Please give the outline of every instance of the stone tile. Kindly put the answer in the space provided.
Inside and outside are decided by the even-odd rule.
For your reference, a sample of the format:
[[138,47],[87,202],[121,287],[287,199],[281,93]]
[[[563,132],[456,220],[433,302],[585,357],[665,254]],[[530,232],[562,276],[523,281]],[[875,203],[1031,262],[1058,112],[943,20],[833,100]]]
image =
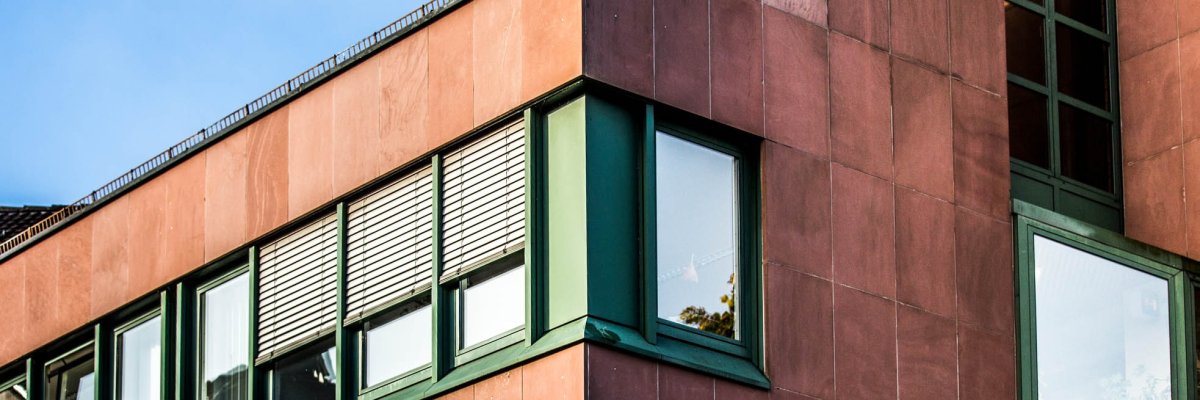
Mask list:
[[246,198],[247,238],[256,238],[281,225],[288,220],[288,189],[289,185],[288,140],[288,109],[283,108],[256,122],[244,131],[237,134],[248,136],[248,162]]
[[[385,170],[390,171],[412,161],[441,143],[431,143],[429,128],[430,120],[430,72],[429,65],[428,30],[420,30],[376,56],[381,58],[380,71],[381,75],[380,144],[379,156]],[[461,112],[440,112],[436,118],[451,118],[450,114],[466,114]]]
[[523,366],[522,393],[524,398],[531,399],[564,400],[586,399],[586,390],[584,380],[586,375],[585,362],[585,345],[578,344],[571,347],[561,350]]
[[1012,337],[1008,335],[995,335],[974,329],[968,325],[960,324],[958,329],[959,381],[959,400],[984,400],[1017,398],[1015,349]]
[[824,27],[828,27],[828,0],[764,0],[763,4],[801,18],[814,24]]
[[1122,144],[1123,158],[1126,162],[1142,160],[1182,143],[1182,125],[1181,121],[1179,59],[1177,43],[1173,42],[1140,55],[1121,63],[1121,84]]
[[522,380],[523,372],[521,368],[517,368],[499,373],[475,384],[475,400],[518,400],[522,399]]
[[1200,30],[1200,0],[1178,0],[1179,24],[1179,36],[1185,36]]
[[1010,171],[1008,150],[1006,101],[1000,97],[957,82],[953,83],[954,175],[955,203],[999,219],[1009,219],[1010,189]]
[[335,194],[345,193],[377,177],[383,170],[380,154],[380,100],[382,92],[380,81],[380,58],[370,58],[341,75],[329,83],[333,88],[333,189]]
[[429,81],[428,110],[459,110],[459,112],[443,112],[426,120],[430,147],[438,147],[467,132],[473,127],[473,113],[464,110],[474,110],[473,81],[474,59],[463,55],[471,54],[473,47],[473,16],[475,3],[467,2],[456,11],[445,15],[425,29],[429,32],[428,58]]
[[762,19],[761,3],[753,0],[712,0],[711,5],[711,32],[712,48],[711,67],[712,115],[715,120],[762,137],[764,131],[763,94]]
[[[1200,259],[1200,199],[1196,198],[1200,196],[1184,196],[1184,217],[1187,241],[1185,254],[1192,259]],[[1190,189],[1193,193],[1200,190],[1200,141],[1191,141],[1183,145],[1183,188],[1185,195]],[[1143,189],[1147,188],[1144,183],[1137,186]],[[1146,197],[1140,193],[1134,196]]]
[[166,188],[166,196],[164,208],[168,211],[166,215],[164,236],[162,237],[163,247],[172,250],[160,253],[160,262],[172,277],[178,277],[199,267],[204,264],[205,239],[205,194],[206,154],[200,153],[171,168],[156,179],[164,181]]
[[584,0],[584,25],[587,32],[583,37],[584,45],[584,70],[586,75],[647,97],[653,97],[654,76],[653,3],[641,0]]
[[[246,203],[249,135],[234,134],[216,143],[206,150],[205,195],[204,211],[205,215],[205,226],[213,228],[205,230],[205,260],[210,261],[218,258],[247,242],[248,219]],[[332,199],[331,193],[326,199]]]
[[955,240],[955,212],[952,204],[913,191],[897,188],[896,193],[896,236],[897,300],[943,316],[954,317],[956,313]]
[[829,25],[831,29],[857,39],[885,49],[889,47],[889,7],[888,0],[828,0],[828,13]]
[[653,361],[642,359],[618,351],[607,349],[597,345],[588,344],[587,348],[588,368],[588,398],[599,400],[633,400],[644,399],[651,400],[656,398],[657,372],[657,366]]
[[831,125],[832,159],[873,175],[890,179],[893,172],[890,88],[889,60],[887,55],[852,39],[839,35],[832,35],[830,43],[831,103]]
[[775,389],[770,394],[770,398],[773,400],[819,400],[818,398],[796,393],[790,391]]
[[[533,99],[583,74],[583,1],[537,0],[522,0],[522,16],[523,56],[521,100]],[[652,84],[648,79],[646,83],[648,90]],[[648,23],[646,34],[650,35]]]
[[113,310],[128,300],[126,296],[128,281],[128,220],[130,212],[128,205],[128,198],[121,196],[88,216],[92,221],[92,262],[91,287],[98,289],[92,291],[90,317],[96,318]]
[[169,280],[169,273],[164,265],[160,264],[160,254],[172,250],[162,245],[166,230],[166,182],[157,179],[153,179],[125,195],[129,200],[130,214],[128,218],[128,250],[130,267],[129,282],[129,297],[137,297],[150,292]]
[[832,398],[834,394],[834,348],[833,285],[829,282],[778,265],[767,264],[765,276],[766,332],[767,367],[771,374],[772,384],[776,387],[821,398]]
[[783,146],[768,142],[764,145],[763,172],[763,234],[764,258],[769,261],[781,263],[821,277],[832,278],[830,168],[829,163]]
[[806,22],[799,18],[767,6],[764,10],[764,30],[766,137],[777,142],[824,157],[829,157],[829,101],[828,34],[824,29]]
[[443,396],[440,396],[439,399],[444,400],[473,400],[475,397],[475,387],[472,385],[460,389]]
[[894,141],[896,182],[945,200],[954,201],[954,162],[953,121],[951,99],[951,81],[948,77],[899,59],[893,59],[893,85],[892,100],[894,116]]
[[519,28],[523,11],[520,6],[520,0],[491,0],[475,3],[474,8],[472,51],[474,58],[473,65],[474,101],[473,124],[478,125],[497,117],[520,103],[523,61],[523,31]]
[[[82,218],[55,235],[60,238],[57,262],[58,273],[57,288],[60,298],[58,313],[61,324],[58,330],[66,331],[83,324],[90,319],[92,288],[92,218]],[[13,304],[1,300],[0,304]],[[0,269],[8,268],[4,265],[0,265]]]
[[[9,321],[25,321],[27,317],[25,278],[26,269],[23,258],[13,258],[0,263],[0,282],[13,282],[14,284],[0,285],[0,304],[6,305],[0,308],[0,320]],[[26,354],[29,350],[27,343],[27,336],[22,326],[7,325],[0,337],[0,362],[6,363]]]
[[953,74],[974,85],[984,88],[993,93],[1003,93],[1005,85],[1007,69],[1005,54],[1004,16],[1001,2],[989,1],[952,1],[949,4],[951,68]]
[[[1183,142],[1200,138],[1200,31],[1181,38],[1179,45],[1180,69],[1179,73],[1182,97],[1183,135]],[[1200,14],[1200,0],[1193,0],[1197,2],[1197,14]],[[1164,103],[1163,107],[1170,107]]]
[[1125,234],[1130,237],[1165,249],[1177,253],[1187,253],[1187,244],[1185,240],[1184,183],[1184,149],[1175,148],[1146,160],[1126,165],[1124,170],[1125,192]]
[[[57,282],[60,278],[57,263],[59,248],[57,238],[52,237],[31,247],[14,257],[24,259],[17,264],[23,264],[25,269],[23,285],[25,289],[25,319],[14,322],[24,329],[26,337],[37,343],[50,343],[62,333],[58,328],[58,311],[60,302]],[[14,284],[12,281],[4,284]]]
[[895,399],[897,395],[896,360],[896,306],[894,302],[838,285],[835,296],[836,382],[837,397],[845,399]]
[[658,400],[677,400],[710,399],[714,397],[715,380],[711,377],[687,370],[666,365],[660,365],[658,372]]
[[289,104],[288,193],[288,218],[293,219],[311,211],[334,197],[333,184],[333,158],[329,150],[333,148],[332,123],[332,85],[323,85],[309,92]]
[[893,187],[889,182],[843,167],[835,165],[832,169],[833,183],[832,197],[833,201],[833,266],[835,282],[850,286],[886,297],[894,297],[896,288],[895,217]]
[[1015,333],[1013,268],[1012,259],[1012,232],[1010,224],[994,220],[971,211],[959,208],[956,212],[956,256],[958,304],[958,315],[961,322],[975,324],[996,333],[1011,334]]
[[1177,2],[1170,0],[1146,0],[1137,2],[1125,2],[1117,4],[1118,49],[1121,59],[1128,59],[1160,45],[1178,37],[1178,28],[1179,24]]
[[715,387],[715,394],[713,398],[716,400],[768,400],[770,392],[760,389],[747,386],[722,379],[717,379]]
[[704,117],[711,117],[710,98],[710,81],[708,17],[708,5],[706,0],[658,0],[653,2],[655,15],[654,36],[655,55],[654,62],[654,97],[660,101]]
[[899,306],[897,312],[897,321],[899,398],[903,400],[940,399],[955,399],[958,393],[957,334],[955,322],[906,306]]
[[891,10],[891,46],[893,53],[912,58],[946,72],[949,65],[948,0],[893,0]]

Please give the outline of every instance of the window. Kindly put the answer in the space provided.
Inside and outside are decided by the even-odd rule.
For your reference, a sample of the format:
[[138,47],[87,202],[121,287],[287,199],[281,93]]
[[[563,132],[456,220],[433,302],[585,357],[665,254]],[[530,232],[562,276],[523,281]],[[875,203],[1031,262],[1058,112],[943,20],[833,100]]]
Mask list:
[[96,389],[96,381],[94,371],[93,346],[90,344],[46,364],[45,374],[46,378],[46,400],[80,400],[94,398]]
[[496,274],[477,274],[461,281],[460,295],[461,331],[461,348],[468,348],[482,343],[487,340],[525,326],[525,269],[522,264],[506,270],[493,269],[489,271]]
[[288,355],[273,362],[273,367],[271,371],[271,400],[327,400],[336,398],[336,385],[338,377],[335,368],[337,357],[336,349],[331,341],[323,341],[292,355]]
[[432,308],[427,296],[407,303],[402,307],[389,314],[367,323],[363,339],[364,364],[363,369],[363,387],[370,387],[382,383],[391,378],[400,376],[406,372],[415,370],[432,362]]
[[25,382],[24,378],[21,378],[0,384],[0,400],[28,400],[28,390],[25,386]]
[[162,394],[161,388],[162,376],[162,330],[161,317],[156,314],[147,320],[137,322],[134,326],[119,330],[116,337],[117,371],[117,399],[122,400],[145,400],[158,399]]
[[659,131],[656,135],[656,200],[658,312],[659,318],[732,339],[738,339],[737,279],[738,275],[737,222],[737,159],[733,156],[676,136]]
[[1115,26],[1112,1],[1072,1],[1008,0],[1003,3],[1006,15],[1010,151],[1012,163],[1014,197],[1116,231],[1122,229],[1120,176],[1119,125],[1117,117]]
[[249,329],[250,312],[249,305],[250,284],[248,275],[243,271],[207,289],[202,289],[199,295],[199,331],[200,335],[199,366],[201,377],[201,398],[208,400],[244,400],[249,398],[249,364],[250,357],[248,340],[251,336]]

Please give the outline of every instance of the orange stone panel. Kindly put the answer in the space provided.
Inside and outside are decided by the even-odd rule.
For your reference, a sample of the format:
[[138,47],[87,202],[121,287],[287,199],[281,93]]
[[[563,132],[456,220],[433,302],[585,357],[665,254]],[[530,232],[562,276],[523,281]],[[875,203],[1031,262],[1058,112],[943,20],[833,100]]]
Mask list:
[[439,397],[440,400],[474,400],[475,386],[468,386],[461,389],[455,391],[449,394]]
[[127,302],[128,270],[128,243],[129,197],[121,197],[109,203],[88,216],[92,221],[92,257],[93,263],[92,288],[102,288],[102,290],[92,290],[91,303],[91,317],[98,317]]
[[586,373],[584,369],[584,345],[579,344],[572,347],[564,349],[526,365],[523,368],[522,393],[526,399],[565,400],[581,399],[585,398],[584,378]]
[[[20,263],[25,266],[24,282],[26,299],[26,319],[19,324],[25,329],[26,336],[38,343],[48,343],[58,336],[57,327],[57,312],[59,303],[57,282],[59,278],[56,264],[58,256],[58,237],[51,237],[26,250],[15,257],[24,260]],[[12,284],[7,282],[3,284]]]
[[57,282],[59,295],[59,331],[67,331],[83,324],[90,318],[92,285],[92,218],[83,218],[55,235],[62,240],[59,243],[57,266],[59,278]]
[[381,92],[379,71],[380,63],[378,58],[371,58],[352,68],[329,84],[333,87],[333,184],[334,194],[344,193],[376,177],[382,171],[379,154],[380,145],[379,124],[379,113]]
[[473,121],[477,125],[493,119],[519,103],[522,78],[523,34],[520,24],[522,10],[520,0],[488,0],[475,3],[474,12],[472,53],[474,57],[473,73],[474,85],[474,104]]
[[428,102],[429,91],[428,32],[421,30],[397,43],[378,56],[381,60],[382,103],[380,113],[380,158],[386,170],[390,170],[411,161],[431,148],[428,131],[429,106]]
[[211,261],[233,250],[244,243],[247,238],[246,180],[248,164],[248,136],[243,134],[234,134],[215,144],[206,151],[205,198],[205,259]]
[[[288,219],[295,218],[308,212],[331,199],[334,194],[333,188],[332,121],[332,86],[327,84],[307,93],[289,105],[288,126],[289,137],[288,150]],[[214,228],[207,225],[206,230]]]
[[289,179],[288,172],[288,108],[283,108],[256,122],[239,135],[249,136],[247,188],[246,193],[247,238],[256,238],[287,221],[288,212],[287,197]]
[[163,248],[171,250],[159,253],[160,263],[173,279],[204,264],[205,213],[204,215],[205,193],[206,154],[200,153],[175,166],[156,179],[166,182],[165,206],[166,212],[165,228],[162,238]]
[[1126,200],[1125,232],[1127,236],[1165,249],[1180,254],[1187,253],[1184,202],[1184,148],[1174,148],[1143,161],[1128,164],[1124,169]]
[[[12,258],[0,264],[0,282],[8,282],[12,284],[0,285],[0,314],[0,321],[26,321],[25,271],[24,260],[20,258]],[[23,326],[16,323],[7,323],[0,327],[0,364],[5,364],[30,350],[26,344],[26,337]]]
[[583,43],[582,10],[583,1],[543,0],[522,0],[522,15],[523,57],[521,98],[527,101],[556,87],[581,74],[583,61],[582,50]]
[[427,119],[430,147],[436,147],[465,133],[473,127],[474,98],[473,93],[473,57],[463,56],[471,53],[473,48],[473,16],[475,3],[467,3],[454,12],[450,13],[428,27],[429,36],[428,57],[429,82],[428,105],[430,111]]
[[130,206],[129,223],[129,291],[131,296],[140,296],[159,286],[168,279],[168,274],[159,263],[159,253],[171,250],[162,246],[162,240],[165,230],[166,181],[152,179],[128,194]]
[[475,384],[475,400],[517,400],[522,399],[522,368],[515,368],[498,374]]

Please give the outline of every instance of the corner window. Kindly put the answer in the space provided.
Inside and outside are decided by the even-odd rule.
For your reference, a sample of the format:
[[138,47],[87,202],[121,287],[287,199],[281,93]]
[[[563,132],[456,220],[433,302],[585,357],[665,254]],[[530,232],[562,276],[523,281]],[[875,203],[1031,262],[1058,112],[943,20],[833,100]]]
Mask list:
[[93,398],[96,392],[96,383],[93,346],[90,344],[48,363],[45,368],[46,384],[46,399],[53,400],[72,400]]
[[336,349],[332,341],[322,341],[294,354],[285,356],[273,362],[273,367],[270,372],[271,378],[271,393],[270,398],[274,400],[324,400],[336,398],[336,385],[338,377],[336,373]]
[[156,314],[152,317],[136,323],[132,326],[118,330],[116,335],[117,373],[117,400],[148,400],[161,398],[162,368],[162,318]]
[[249,302],[250,286],[248,274],[242,272],[199,292],[199,368],[201,380],[200,387],[201,398],[208,400],[245,400],[249,398],[249,340],[251,336],[249,328],[250,314]]
[[1006,0],[1005,5],[1007,45],[1009,133],[1013,180],[1013,197],[1116,231],[1122,228],[1120,175],[1119,124],[1117,116],[1115,25],[1111,0],[1090,2],[1074,1],[1057,1],[1051,9],[1039,1],[1023,0]]
[[660,131],[655,134],[656,189],[657,197],[655,206],[657,247],[658,318],[732,339],[739,339],[738,282],[738,253],[737,248],[738,214],[737,161],[734,156],[664,132]]

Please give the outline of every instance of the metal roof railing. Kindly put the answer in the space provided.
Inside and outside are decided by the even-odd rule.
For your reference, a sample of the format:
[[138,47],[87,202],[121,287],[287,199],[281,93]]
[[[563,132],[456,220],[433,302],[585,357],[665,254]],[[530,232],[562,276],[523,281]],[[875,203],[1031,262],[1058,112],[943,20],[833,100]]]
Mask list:
[[223,136],[229,128],[237,126],[241,122],[305,89],[336,71],[340,67],[357,60],[381,43],[407,32],[422,23],[463,0],[431,0],[420,7],[345,49],[324,60],[217,121],[97,189],[0,244],[0,257],[70,217],[115,194],[138,179],[163,167],[216,137]]

